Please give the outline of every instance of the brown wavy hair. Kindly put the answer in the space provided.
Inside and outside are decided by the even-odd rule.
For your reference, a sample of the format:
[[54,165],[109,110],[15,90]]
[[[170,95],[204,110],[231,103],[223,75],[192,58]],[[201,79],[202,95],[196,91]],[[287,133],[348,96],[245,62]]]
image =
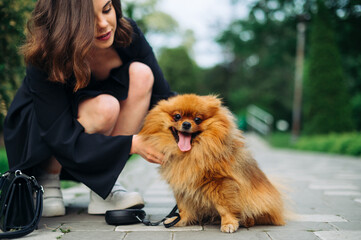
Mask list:
[[[94,18],[93,0],[38,0],[31,17],[27,25],[28,32],[25,44],[21,47],[21,51],[24,55],[26,63],[35,65],[43,69],[48,73],[50,81],[64,83],[74,74],[76,81],[73,87],[74,91],[87,86],[90,80],[91,72],[90,66],[85,57],[86,57],[92,45],[94,38]],[[115,39],[113,45],[117,47],[124,47],[129,46],[132,41],[132,27],[128,21],[123,17],[120,0],[113,0],[112,3],[116,13],[117,21],[117,28],[115,32]]]

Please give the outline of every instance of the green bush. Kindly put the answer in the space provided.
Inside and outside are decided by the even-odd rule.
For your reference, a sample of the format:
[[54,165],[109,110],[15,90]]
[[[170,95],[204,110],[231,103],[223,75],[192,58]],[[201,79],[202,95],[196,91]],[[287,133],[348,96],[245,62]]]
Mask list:
[[323,152],[338,154],[342,154],[356,156],[361,156],[361,133],[346,133],[342,134],[335,134],[321,135],[309,137],[305,136],[300,138],[294,145],[293,147],[300,150],[316,151]]
[[72,181],[68,180],[61,180],[61,188],[64,189],[70,188],[75,186],[79,185],[79,182]]
[[346,153],[352,155],[357,156],[361,156],[361,136],[359,133],[358,136],[354,136],[350,142],[350,143],[346,148]]
[[9,169],[8,164],[6,152],[4,148],[0,148],[0,173],[3,173]]
[[24,31],[27,19],[28,19],[36,1],[34,0],[0,0],[0,77],[1,81],[0,86],[0,132],[2,129],[4,119],[7,113],[7,110],[18,87],[19,87],[25,73],[25,67],[23,58],[18,51],[19,46],[23,43],[25,38]]
[[358,132],[339,134],[334,133],[325,135],[307,136],[303,136],[299,138],[296,142],[292,143],[290,133],[282,133],[276,132],[265,138],[271,146],[279,148],[288,148],[307,151],[313,151],[354,156],[361,156],[361,133]]
[[290,133],[275,132],[270,135],[267,136],[266,139],[269,143],[272,146],[278,148],[294,148],[292,143],[291,141],[291,137]]
[[[329,11],[325,6],[323,1],[317,0],[318,11],[312,20],[311,27],[309,49],[307,67],[307,71],[305,75],[305,83],[304,88],[305,92],[304,103],[304,133],[309,135],[320,134],[328,134],[332,132],[336,132],[340,133],[354,130],[355,129],[352,117],[351,101],[347,87],[347,82],[343,72],[342,63],[332,23],[332,18]],[[329,150],[329,139],[322,139],[323,144],[320,144],[319,147]]]

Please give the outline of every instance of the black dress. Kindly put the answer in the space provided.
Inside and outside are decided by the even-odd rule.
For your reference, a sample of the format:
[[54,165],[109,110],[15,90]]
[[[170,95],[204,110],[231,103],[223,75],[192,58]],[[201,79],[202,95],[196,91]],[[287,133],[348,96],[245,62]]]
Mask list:
[[[129,83],[129,64],[135,61],[144,63],[151,68],[154,76],[154,82],[151,100],[151,106],[161,99],[165,99],[172,95],[168,84],[164,78],[153,53],[152,49],[146,40],[134,21],[129,19],[134,31],[133,42],[129,47],[116,49],[123,63],[120,67],[111,70],[109,78],[103,81],[97,81],[92,78],[90,84],[85,88],[74,93],[71,84],[60,84],[48,81],[48,77],[46,73],[37,67],[29,65],[26,70],[26,76],[11,105],[4,123],[4,137],[10,170],[20,169],[31,174],[37,165],[53,156],[59,161],[62,166],[61,177],[80,181],[104,198],[109,194],[116,180],[128,159],[132,141],[132,136],[107,136],[100,134],[88,134],[84,132],[84,128],[77,120],[77,113],[79,101],[105,93],[112,95],[121,101],[127,98]],[[70,83],[75,79],[68,79]]]

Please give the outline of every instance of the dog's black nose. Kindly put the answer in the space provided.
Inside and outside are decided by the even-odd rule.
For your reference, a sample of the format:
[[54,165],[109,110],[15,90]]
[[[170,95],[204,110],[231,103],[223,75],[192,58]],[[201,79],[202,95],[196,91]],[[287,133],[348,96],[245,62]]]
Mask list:
[[185,130],[189,130],[191,127],[191,123],[189,122],[183,122],[182,124],[182,128]]

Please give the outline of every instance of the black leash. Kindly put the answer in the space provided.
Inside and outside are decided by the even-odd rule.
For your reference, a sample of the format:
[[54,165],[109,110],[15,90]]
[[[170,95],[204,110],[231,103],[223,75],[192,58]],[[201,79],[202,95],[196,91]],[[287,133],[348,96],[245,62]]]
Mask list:
[[[148,220],[142,219],[144,220],[139,219],[144,225],[149,226],[157,226],[163,222],[163,225],[167,228],[171,227],[178,223],[180,220],[181,219],[179,213],[177,213],[175,212],[179,209],[178,208],[176,204],[175,206],[172,210],[166,217],[159,221],[155,222],[151,222]],[[177,217],[177,218],[173,220],[173,221],[169,223],[165,223],[165,221],[169,218],[174,218],[172,217]]]
[[[107,211],[105,215],[105,219],[108,224],[113,225],[124,225],[138,223],[142,223],[147,226],[157,226],[162,223],[167,228],[174,226],[175,224],[179,222],[181,218],[180,217],[179,213],[175,212],[179,209],[178,208],[176,204],[175,206],[172,210],[166,217],[161,220],[156,222],[152,222],[148,220],[145,219],[146,215],[145,211],[140,209],[133,209],[115,210]],[[166,220],[175,217],[176,217],[172,222],[168,223],[164,223]]]

